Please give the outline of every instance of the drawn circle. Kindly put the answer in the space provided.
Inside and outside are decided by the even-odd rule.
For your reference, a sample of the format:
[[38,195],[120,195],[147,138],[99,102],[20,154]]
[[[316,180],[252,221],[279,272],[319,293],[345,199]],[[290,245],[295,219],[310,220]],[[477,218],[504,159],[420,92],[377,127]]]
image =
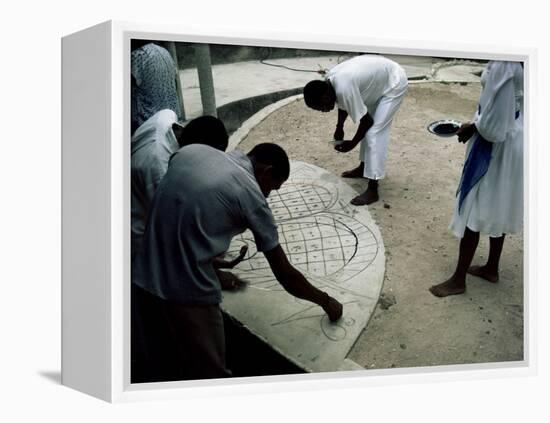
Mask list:
[[351,326],[355,325],[355,319],[354,319],[350,317],[344,319],[344,325],[347,326]]
[[[306,218],[281,222],[278,226],[279,242],[291,263],[304,273],[314,277],[326,277],[340,273],[339,279],[343,281],[362,271],[371,264],[378,252],[377,241],[369,228],[349,216],[334,214],[320,214]],[[230,248],[230,255],[238,254],[241,245],[248,245],[247,257],[235,269],[241,271],[270,271],[270,265],[262,254],[258,254],[252,233],[248,231],[235,239]],[[361,244],[358,237],[361,236]]]
[[340,341],[346,338],[347,332],[345,328],[341,326],[337,323],[331,323],[327,315],[324,315],[321,319],[321,329],[327,338],[333,341]]

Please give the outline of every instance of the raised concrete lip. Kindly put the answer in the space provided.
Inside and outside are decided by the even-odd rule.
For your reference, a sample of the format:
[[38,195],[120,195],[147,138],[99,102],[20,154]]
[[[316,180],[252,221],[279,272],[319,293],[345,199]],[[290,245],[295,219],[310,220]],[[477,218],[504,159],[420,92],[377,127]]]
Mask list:
[[291,103],[299,100],[303,98],[303,94],[298,94],[278,101],[262,109],[253,115],[242,124],[230,137],[228,143],[227,151],[232,151],[238,146],[240,142],[246,138],[251,130],[270,115],[270,114],[283,107]]

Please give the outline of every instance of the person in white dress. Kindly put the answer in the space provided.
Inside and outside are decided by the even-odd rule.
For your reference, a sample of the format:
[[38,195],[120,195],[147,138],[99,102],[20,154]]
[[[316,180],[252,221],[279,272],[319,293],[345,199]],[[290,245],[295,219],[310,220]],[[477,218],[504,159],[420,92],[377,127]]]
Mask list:
[[[408,87],[408,81],[404,69],[397,63],[382,56],[366,54],[354,57],[335,66],[329,70],[324,81],[319,80],[311,81],[304,87],[304,100],[307,106],[315,110],[327,112],[338,106],[338,116],[334,139],[341,142],[334,147],[339,152],[349,152],[360,143],[360,163],[358,167],[342,173],[342,177],[358,178],[363,177],[369,181],[367,190],[350,201],[355,205],[367,205],[378,201],[378,181],[385,177],[385,165],[392,121],[402,102]],[[354,123],[359,124],[355,134],[351,140],[344,141],[344,123],[349,115]]]
[[[430,288],[432,294],[439,297],[464,293],[466,289],[466,273],[472,274],[494,283],[499,280],[499,263],[504,241],[505,234],[518,232],[522,228],[523,214],[523,64],[518,62],[493,61],[488,63],[481,77],[482,88],[478,108],[472,122],[463,124],[457,133],[460,142],[468,142],[465,162],[450,228],[455,235],[461,239],[457,266],[453,275],[446,281]],[[487,263],[481,266],[470,266],[479,241],[480,233],[490,236],[490,249]]]

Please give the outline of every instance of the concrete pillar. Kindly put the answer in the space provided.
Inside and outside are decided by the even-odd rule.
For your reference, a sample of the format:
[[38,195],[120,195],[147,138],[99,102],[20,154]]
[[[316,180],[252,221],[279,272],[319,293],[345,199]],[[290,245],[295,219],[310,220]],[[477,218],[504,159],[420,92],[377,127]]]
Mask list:
[[176,81],[176,86],[178,98],[181,114],[181,120],[184,121],[186,120],[185,113],[183,97],[181,84],[179,68],[176,47],[174,42],[167,42],[167,47],[174,61],[177,70]]
[[210,48],[208,44],[195,44],[195,58],[197,67],[203,112],[204,115],[209,115],[217,117],[215,94],[212,72],[210,52]]

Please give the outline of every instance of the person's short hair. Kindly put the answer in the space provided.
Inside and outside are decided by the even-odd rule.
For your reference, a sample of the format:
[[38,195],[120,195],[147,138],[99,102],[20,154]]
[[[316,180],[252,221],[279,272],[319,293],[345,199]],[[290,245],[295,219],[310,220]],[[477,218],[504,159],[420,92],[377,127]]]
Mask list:
[[290,165],[288,157],[284,149],[278,145],[273,143],[262,143],[255,146],[248,154],[248,156],[253,157],[255,161],[264,165],[271,166],[273,167],[273,176],[281,181],[285,181],[288,179],[290,172]]
[[225,126],[221,120],[212,116],[201,116],[190,121],[182,130],[182,145],[187,145],[195,143],[208,145],[221,151],[225,151],[228,145],[228,135]]
[[312,80],[306,84],[303,90],[304,100],[307,106],[311,108],[318,105],[322,102],[322,98],[328,90],[328,82],[321,80]]

